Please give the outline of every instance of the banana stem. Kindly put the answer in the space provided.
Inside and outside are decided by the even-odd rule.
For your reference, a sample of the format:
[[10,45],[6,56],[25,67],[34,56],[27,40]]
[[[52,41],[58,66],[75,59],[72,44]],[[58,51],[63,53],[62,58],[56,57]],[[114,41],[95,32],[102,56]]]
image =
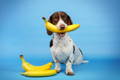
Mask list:
[[19,74],[24,75],[26,74],[22,72],[22,73]]
[[47,22],[46,18],[44,17],[41,18],[45,21],[43,22]]
[[20,60],[21,58],[22,62],[26,62],[23,55],[20,55]]

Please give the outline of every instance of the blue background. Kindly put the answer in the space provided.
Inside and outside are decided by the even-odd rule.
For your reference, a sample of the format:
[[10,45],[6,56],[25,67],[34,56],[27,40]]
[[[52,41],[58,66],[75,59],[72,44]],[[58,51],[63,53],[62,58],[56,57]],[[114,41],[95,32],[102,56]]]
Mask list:
[[[9,80],[7,79],[16,80],[52,80],[56,79],[61,80],[91,80],[89,79],[96,80],[107,79],[112,80],[116,80],[120,79],[120,35],[120,1],[118,0],[0,0],[0,74],[0,79],[3,80]],[[89,60],[89,64],[74,65],[73,68],[75,72],[75,76],[69,76],[65,75],[64,70],[65,70],[65,66],[63,64],[63,68],[62,72],[54,76],[48,77],[39,77],[35,78],[25,77],[19,74],[23,71],[21,67],[21,62],[18,55],[22,54],[25,56],[26,60],[35,65],[41,65],[53,60],[52,59],[51,54],[49,48],[49,42],[51,38],[51,37],[46,34],[46,31],[44,27],[44,23],[41,17],[44,16],[47,18],[55,11],[64,11],[70,15],[74,23],[78,23],[82,26],[77,30],[69,33],[69,34],[79,47],[83,50],[85,58]]]

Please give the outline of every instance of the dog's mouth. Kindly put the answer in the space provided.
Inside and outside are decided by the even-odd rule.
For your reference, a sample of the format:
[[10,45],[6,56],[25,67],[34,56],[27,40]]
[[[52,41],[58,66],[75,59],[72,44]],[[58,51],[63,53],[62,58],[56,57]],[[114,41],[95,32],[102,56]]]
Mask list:
[[65,35],[65,33],[57,33],[60,37],[64,37]]

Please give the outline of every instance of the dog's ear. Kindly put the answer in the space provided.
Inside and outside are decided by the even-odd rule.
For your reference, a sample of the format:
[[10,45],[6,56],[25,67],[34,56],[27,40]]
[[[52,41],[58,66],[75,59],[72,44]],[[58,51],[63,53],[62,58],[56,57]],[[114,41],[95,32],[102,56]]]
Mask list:
[[72,25],[73,24],[71,19],[69,15],[67,15],[67,23],[68,25]]
[[50,35],[52,35],[54,33],[46,29],[47,30],[47,34]]

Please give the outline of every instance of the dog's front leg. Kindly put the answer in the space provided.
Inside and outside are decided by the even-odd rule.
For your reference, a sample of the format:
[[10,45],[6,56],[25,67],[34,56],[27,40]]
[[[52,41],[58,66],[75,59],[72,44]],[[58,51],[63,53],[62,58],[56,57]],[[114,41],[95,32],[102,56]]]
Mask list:
[[62,71],[61,70],[60,63],[59,62],[55,62],[55,70],[58,72]]
[[66,64],[66,74],[69,75],[73,75],[74,73],[72,69],[72,64],[69,60]]
[[74,75],[74,71],[73,73],[72,67],[73,59],[74,59],[73,55],[71,55],[66,63],[66,74],[69,75]]
[[52,57],[55,63],[55,70],[58,72],[62,71],[61,70],[60,63],[56,58],[52,52]]

